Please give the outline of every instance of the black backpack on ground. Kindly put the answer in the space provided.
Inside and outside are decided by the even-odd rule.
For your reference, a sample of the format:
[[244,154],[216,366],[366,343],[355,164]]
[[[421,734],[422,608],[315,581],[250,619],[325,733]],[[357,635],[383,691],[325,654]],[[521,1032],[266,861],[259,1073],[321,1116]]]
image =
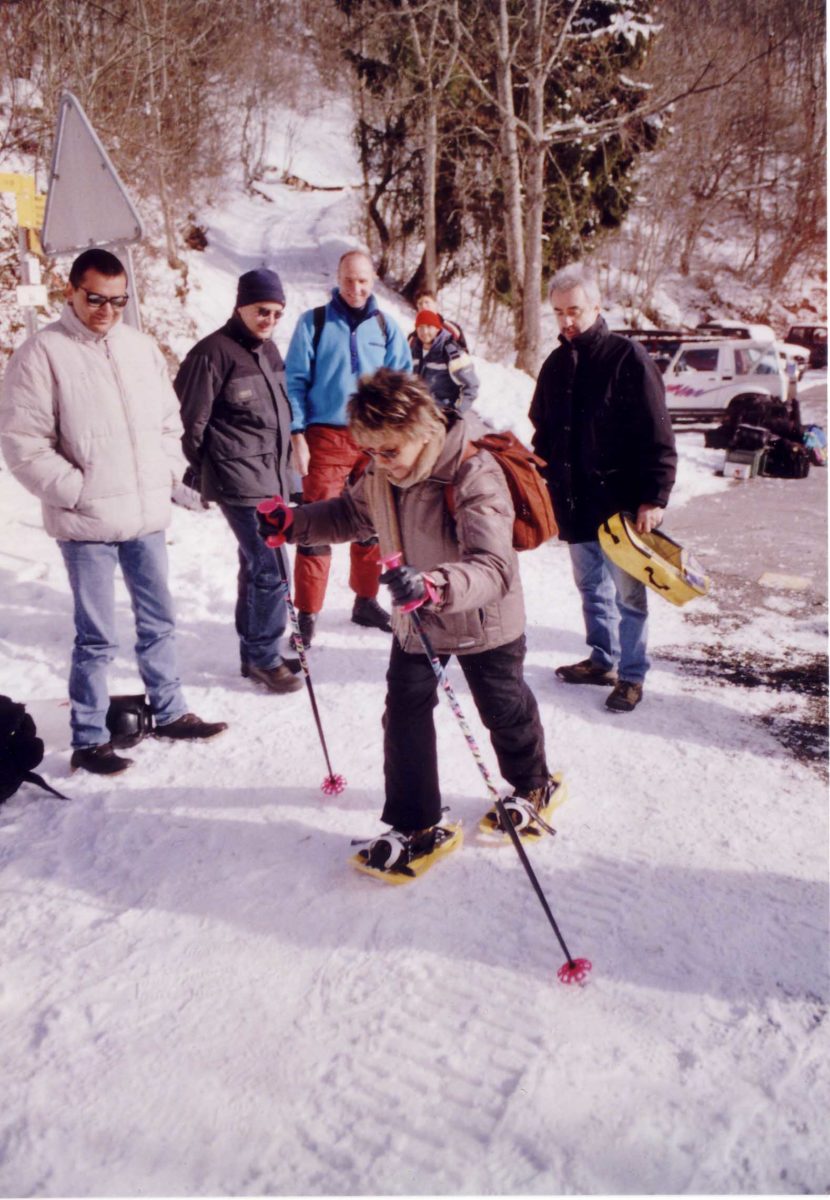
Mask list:
[[23,783],[33,783],[60,799],[69,799],[50,785],[33,770],[43,761],[44,743],[36,734],[35,722],[22,703],[16,702],[3,694],[0,698],[0,803],[10,798]]
[[715,429],[706,431],[704,438],[705,445],[709,448],[749,449],[754,447],[740,445],[736,440],[740,427],[766,428],[772,435],[801,441],[802,429],[798,406],[760,394],[749,394],[732,401],[719,426]]
[[809,474],[811,463],[810,451],[801,443],[784,437],[780,437],[773,440],[765,455],[762,470],[762,475],[779,478],[802,479]]

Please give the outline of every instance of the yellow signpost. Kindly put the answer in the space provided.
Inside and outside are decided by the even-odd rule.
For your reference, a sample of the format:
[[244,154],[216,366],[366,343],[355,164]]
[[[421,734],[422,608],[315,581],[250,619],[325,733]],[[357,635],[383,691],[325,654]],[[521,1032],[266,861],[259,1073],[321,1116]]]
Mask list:
[[43,255],[37,232],[43,226],[46,196],[36,192],[34,176],[12,172],[0,172],[0,192],[13,193],[16,198],[16,211],[19,234],[18,238],[20,251],[22,284],[17,289],[18,302],[24,310],[27,330],[30,334],[36,331],[35,307],[47,304],[46,288],[40,283],[40,267],[33,254]]
[[19,227],[27,229],[38,229],[42,227],[46,199],[45,195],[36,193],[34,176],[10,172],[0,172],[0,192],[10,192],[16,195],[17,222]]

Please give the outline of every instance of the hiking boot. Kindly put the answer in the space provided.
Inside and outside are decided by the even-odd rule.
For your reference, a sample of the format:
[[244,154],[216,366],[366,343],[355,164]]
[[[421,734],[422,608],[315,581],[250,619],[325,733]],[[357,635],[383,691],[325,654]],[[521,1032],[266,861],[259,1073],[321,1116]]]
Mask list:
[[112,743],[110,742],[94,746],[79,747],[73,751],[70,762],[70,767],[73,772],[78,769],[83,769],[98,775],[113,775],[122,772],[133,764],[133,759],[117,755],[114,751]]
[[[549,821],[554,810],[567,800],[567,786],[561,773],[550,774],[546,783],[525,793],[516,791],[502,802],[508,817],[516,830],[522,837],[539,838],[543,832],[556,833]],[[482,818],[478,826],[484,833],[507,833],[501,822],[498,810],[495,805]]]
[[195,713],[186,713],[174,721],[163,725],[157,725],[154,732],[157,737],[179,740],[204,740],[214,737],[228,728],[227,723],[223,722],[208,723],[202,720]]
[[555,676],[565,682],[571,684],[590,684],[612,686],[617,682],[617,674],[615,669],[605,667],[589,658],[574,664],[561,666],[555,669]]
[[606,701],[606,706],[611,712],[624,713],[632,711],[641,701],[643,694],[643,687],[641,683],[619,680]]
[[303,611],[299,611],[297,615],[298,617],[298,625],[304,648],[309,648],[312,643],[317,618],[317,614]]
[[248,666],[248,678],[255,682],[263,685],[270,691],[274,693],[287,693],[299,690],[303,687],[302,680],[292,672],[286,662],[282,662],[278,665],[270,668],[263,668],[251,665]]
[[[298,675],[302,669],[299,658],[288,657],[282,656],[282,662],[293,674]],[[240,675],[246,679],[250,677],[250,664],[246,661],[240,661]]]
[[392,629],[390,621],[390,614],[384,610],[375,598],[358,597],[355,600],[351,618],[352,622],[360,626],[375,628],[385,632],[391,633]]

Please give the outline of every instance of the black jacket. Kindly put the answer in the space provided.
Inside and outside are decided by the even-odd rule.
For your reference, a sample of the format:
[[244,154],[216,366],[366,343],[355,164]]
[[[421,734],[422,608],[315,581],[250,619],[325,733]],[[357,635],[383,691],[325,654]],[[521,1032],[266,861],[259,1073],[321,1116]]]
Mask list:
[[638,342],[610,332],[601,316],[589,329],[569,342],[565,337],[542,365],[529,416],[534,427],[533,448],[549,465],[544,469],[562,539],[569,542],[596,541],[599,524],[620,509],[635,513],[641,504],[666,505],[675,480],[677,457],[661,374]]
[[255,338],[235,313],[224,327],[198,342],[188,353],[173,383],[180,402],[184,432],[182,443],[186,457],[198,475],[202,497],[225,504],[252,506],[272,494],[288,495],[291,411],[285,388],[283,361],[274,341]]

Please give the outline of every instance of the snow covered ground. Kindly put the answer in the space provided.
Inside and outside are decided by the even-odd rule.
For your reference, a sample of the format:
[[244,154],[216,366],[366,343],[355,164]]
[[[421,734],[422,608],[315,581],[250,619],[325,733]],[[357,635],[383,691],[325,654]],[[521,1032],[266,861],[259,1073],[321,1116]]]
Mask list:
[[[0,810],[3,899],[0,1037],[4,1101],[0,1109],[0,1194],[7,1196],[189,1195],[811,1193],[830,1187],[827,989],[827,801],[821,774],[789,755],[764,723],[780,696],[684,675],[674,660],[713,632],[687,614],[719,612],[716,593],[681,611],[653,599],[651,644],[655,660],[643,705],[626,718],[605,712],[603,691],[558,684],[553,667],[583,656],[581,617],[565,547],[552,542],[520,560],[528,607],[528,677],[540,701],[552,767],[566,772],[571,796],[557,816],[558,836],[533,849],[533,862],[572,954],[594,961],[588,986],[565,988],[555,978],[563,957],[512,848],[483,845],[473,831],[488,801],[471,755],[447,706],[436,711],[444,798],[468,830],[464,849],[415,885],[387,889],[347,868],[351,838],[376,833],[382,798],[380,731],[388,637],[350,624],[345,549],[336,550],[331,588],[310,661],[332,765],[349,780],[342,796],[321,795],[325,766],[306,694],[265,696],[239,677],[234,629],[235,545],[219,513],[176,510],[167,541],[178,611],[181,667],[191,708],[231,727],[207,746],[140,744],[132,770],[114,782],[68,772],[67,680],[72,623],[64,568],[55,544],[42,533],[38,504],[3,471],[0,475],[0,691],[27,702],[48,745],[43,771],[72,801],[57,802],[26,786]],[[212,211],[207,254],[190,256],[190,316],[205,334],[230,312],[236,274],[263,261],[278,268],[288,289],[288,312],[277,333],[283,351],[298,313],[323,299],[342,249],[355,242],[354,193],[296,191],[270,183],[272,203],[234,193]],[[824,654],[827,622],[804,618],[779,595],[730,636],[734,649],[771,645],[783,656]],[[524,434],[531,383],[510,369],[480,360],[483,414]],[[330,137],[337,113],[292,143],[292,172],[308,176],[325,153],[325,180],[355,181],[346,137]],[[740,487],[713,474],[722,455],[685,435],[675,505],[692,505],[703,493]],[[122,648],[111,676],[112,693],[137,690],[129,603],[119,590]],[[467,718],[494,763],[459,671],[450,670]],[[380,289],[384,305],[409,328],[408,308]]]

